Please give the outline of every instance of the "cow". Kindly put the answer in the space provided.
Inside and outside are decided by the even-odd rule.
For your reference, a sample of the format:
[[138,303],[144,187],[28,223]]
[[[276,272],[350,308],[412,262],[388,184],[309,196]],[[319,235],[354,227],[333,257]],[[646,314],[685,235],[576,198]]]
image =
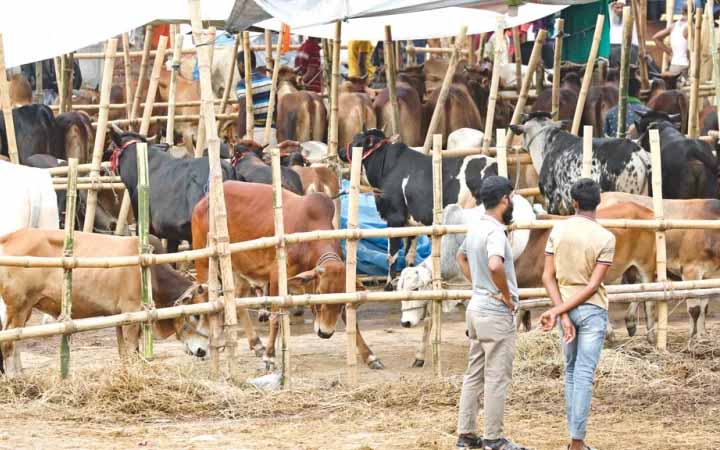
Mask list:
[[11,108],[28,105],[32,103],[32,87],[26,78],[21,74],[15,74],[10,77],[9,84],[9,88]]
[[[72,318],[83,318],[142,311],[143,307],[140,297],[140,267],[134,266],[106,269],[73,269],[73,299]],[[7,308],[7,329],[22,328],[34,307],[57,318],[61,312],[63,277],[63,269],[59,267],[47,268],[7,267],[0,267],[0,291]],[[25,229],[0,237],[0,256],[62,257],[64,249],[64,232],[60,230]],[[151,266],[153,297],[156,307],[167,307],[200,302],[205,291],[203,287],[190,281],[166,264]],[[138,237],[121,237],[79,232],[74,235],[74,255],[82,257],[138,256]],[[199,357],[205,356],[208,348],[207,330],[198,327],[197,317],[153,321],[153,331],[156,337],[165,338],[174,334],[185,344],[186,352]],[[117,328],[118,349],[121,357],[126,357],[129,351],[137,351],[141,326],[136,323]],[[8,375],[21,374],[20,354],[11,340],[0,344],[4,362]]]
[[[416,151],[401,143],[390,143],[381,130],[373,129],[356,135],[348,147],[339,149],[339,157],[346,162],[351,162],[351,147],[363,147],[362,163],[371,186],[382,191],[375,199],[378,212],[390,227],[400,227],[410,225],[432,225],[432,204],[429,200],[432,196],[432,158]],[[467,157],[443,158],[442,170],[443,192],[443,206],[453,203],[458,203],[468,206],[475,206],[471,193],[479,190],[483,178],[492,175],[497,175],[497,165],[494,159],[486,156],[476,155]],[[386,289],[392,289],[391,281],[395,278],[397,259],[402,238],[391,238],[389,242],[388,255],[389,271]],[[414,265],[414,238],[406,238],[406,263],[410,266]]]
[[61,159],[77,158],[80,164],[89,163],[92,161],[92,154],[94,142],[94,133],[90,117],[84,111],[71,111],[58,115],[55,119],[55,140],[56,144],[62,143],[64,149],[63,154]]
[[[580,89],[580,79],[576,73],[572,72],[566,75],[562,78],[559,93],[558,115],[557,119],[563,121],[572,121],[577,103]],[[552,89],[546,89],[539,93],[531,108],[531,112],[552,112]]]
[[0,192],[4,192],[2,204],[3,213],[0,219],[0,236],[22,228],[38,228],[55,229],[59,228],[60,222],[56,195],[50,174],[45,170],[18,165],[0,160]]
[[[419,146],[423,144],[424,137],[422,127],[423,107],[419,96],[416,90],[408,84],[403,82],[397,82],[396,87],[397,99],[399,111],[399,117],[398,132],[403,142],[410,146]],[[389,96],[389,90],[386,88],[381,90],[375,98],[373,104],[377,121],[377,127],[386,131],[390,130],[392,119],[392,107]]]
[[[168,252],[175,253],[181,240],[191,240],[191,223],[192,211],[197,202],[205,195],[209,188],[209,165],[207,156],[188,160],[174,158],[163,150],[165,146],[159,145],[148,145],[148,161],[150,213],[150,232],[160,238],[168,239]],[[137,143],[148,142],[145,137],[136,133],[124,132],[112,123],[109,133],[113,143],[109,151],[112,170],[118,172],[129,193],[135,217],[138,213]],[[222,175],[224,180],[236,178],[231,164],[221,160]]]
[[[186,79],[178,75],[176,78],[175,102],[198,101],[201,99],[199,82]],[[177,122],[175,125],[175,131],[176,137],[182,138],[183,145],[192,153],[194,149],[194,145],[197,140],[198,132],[197,126],[192,122]],[[160,73],[158,88],[158,95],[161,100],[165,102],[169,101],[170,92],[169,88],[170,82],[171,72],[163,69]],[[200,106],[180,106],[175,109],[177,115],[196,115],[200,114]]]
[[678,114],[681,119],[681,129],[682,133],[687,134],[688,128],[689,106],[687,97],[681,90],[665,90],[657,93],[647,101],[647,107],[652,110],[672,115]]
[[[342,253],[338,240],[320,240],[287,245],[287,263],[288,287],[291,292],[305,291],[321,294],[345,292],[345,265],[341,257]],[[263,184],[228,181],[223,184],[227,213],[230,242],[241,242],[275,235],[274,214],[272,206],[272,187]],[[233,253],[231,257],[237,296],[249,296],[252,291],[268,287],[269,295],[278,296],[278,277],[276,251],[274,247],[263,249]],[[282,195],[284,230],[285,234],[333,229],[334,203],[325,195],[316,193],[301,197],[284,189]],[[345,320],[344,305],[313,305],[314,321],[314,331],[320,338],[329,339],[334,333],[339,315]],[[195,208],[192,221],[193,249],[206,247],[209,222],[209,201],[206,196]],[[357,332],[357,345],[361,358],[371,369],[383,369],[383,365],[366,344],[358,327]],[[257,350],[263,346],[254,330],[246,309],[239,309],[238,313],[252,349]],[[277,317],[271,317],[269,343],[262,356],[270,368],[274,365],[275,343],[278,331]],[[196,264],[197,278],[199,283],[206,282],[208,275],[208,259],[197,259]]]
[[[48,106],[37,104],[31,104],[12,109],[19,160],[22,165],[29,156],[36,154],[50,154],[58,158],[64,158],[64,146],[55,140],[55,120],[52,112]],[[4,117],[0,117],[0,154],[9,156],[9,152],[6,127]]]
[[[440,114],[438,123],[438,127],[435,132],[443,135],[443,145],[446,144],[448,135],[452,132],[461,128],[467,128],[480,129],[484,127],[483,121],[477,106],[467,86],[467,81],[464,76],[456,75],[451,83],[447,92],[447,97],[443,106],[440,110]],[[440,89],[435,89],[429,96],[428,100],[424,105],[423,121],[428,127],[439,99]]]
[[338,114],[338,143],[339,147],[343,147],[349,144],[356,134],[368,129],[374,129],[377,125],[377,120],[373,106],[372,101],[369,96],[363,93],[351,92],[339,93],[338,103],[339,107]]
[[284,141],[279,144],[281,159],[283,166],[289,167],[297,173],[301,180],[303,192],[305,194],[316,192],[324,193],[334,199],[339,195],[340,189],[340,185],[337,177],[333,171],[326,166],[319,165],[315,166],[308,166],[308,162],[305,158],[302,145],[295,141]]
[[293,140],[303,142],[313,140],[324,140],[327,124],[327,111],[321,96],[313,92],[299,90],[292,69],[283,66],[280,70],[283,74],[278,76],[277,111],[276,129],[277,129],[277,141]]
[[[665,231],[667,255],[667,270],[670,275],[686,280],[699,280],[720,277],[720,231],[700,229],[672,229]],[[720,201],[716,199],[691,199],[687,200],[663,200],[664,219],[671,219],[720,220]],[[705,318],[708,308],[708,299],[687,299],[687,310],[690,317],[689,338],[705,336]],[[623,202],[631,202],[644,206],[649,212],[652,207],[652,198],[648,197],[617,192],[603,193],[600,208]],[[645,252],[653,254],[648,263],[654,267],[655,261],[653,244],[650,242]],[[646,304],[647,316],[653,319],[652,304]],[[637,310],[636,303],[632,309]],[[654,217],[650,213],[648,218]]]
[[[432,96],[434,92],[438,90],[441,86],[449,66],[449,61],[445,59],[434,58],[426,60],[422,67],[422,71],[424,83],[424,91],[428,96]],[[462,74],[467,64],[466,60],[463,59],[458,62],[455,71],[454,76]]]
[[[252,140],[243,140],[234,146],[234,153],[231,164],[234,168],[236,180],[257,183],[272,184],[272,168],[262,160],[263,155],[262,152],[264,147]],[[287,167],[281,167],[281,181],[282,187],[300,195],[304,193],[302,182],[299,175],[294,171]]]
[[669,199],[708,198],[718,198],[718,164],[711,145],[698,139],[689,139],[679,131],[679,115],[671,116],[665,113],[652,111],[646,113],[638,112],[639,120],[634,124],[640,135],[640,141],[646,150],[650,150],[649,131],[653,129],[658,130],[661,148],[662,190],[663,197]]
[[[541,193],[547,198],[548,213],[565,215],[574,213],[570,191],[572,184],[581,176],[583,148],[582,139],[562,129],[561,123],[553,121],[548,113],[540,112],[528,115],[521,125],[510,125],[514,133],[523,135],[524,145],[530,153],[535,170],[539,173],[539,185]],[[602,138],[594,138],[593,143],[592,176],[600,185],[601,191],[618,191],[645,195],[649,190],[648,182],[650,170],[649,155],[638,145],[628,139]]]
[[[423,70],[423,66],[407,66],[397,72],[397,81],[406,83],[414,88],[418,94],[421,102],[424,101],[426,91],[425,90],[425,79]],[[380,72],[377,70],[376,74]]]
[[[483,119],[485,121],[489,105],[491,83],[493,67],[492,62],[484,61],[474,66],[466,66],[463,73],[466,78],[468,88]],[[508,128],[513,114],[514,106],[511,102],[498,96],[495,103],[494,120],[492,126],[493,130],[500,128]]]

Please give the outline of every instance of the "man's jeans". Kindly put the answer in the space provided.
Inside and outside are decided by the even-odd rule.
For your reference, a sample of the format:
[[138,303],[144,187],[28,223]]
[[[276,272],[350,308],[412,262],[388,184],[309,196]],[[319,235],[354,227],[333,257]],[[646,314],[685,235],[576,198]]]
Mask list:
[[[585,439],[587,422],[591,404],[594,373],[599,361],[607,328],[608,312],[600,307],[590,304],[583,304],[571,310],[568,314],[576,329],[576,338],[569,344],[562,343],[566,368],[565,392],[566,410],[569,431],[571,439]],[[560,332],[562,337],[562,328]]]

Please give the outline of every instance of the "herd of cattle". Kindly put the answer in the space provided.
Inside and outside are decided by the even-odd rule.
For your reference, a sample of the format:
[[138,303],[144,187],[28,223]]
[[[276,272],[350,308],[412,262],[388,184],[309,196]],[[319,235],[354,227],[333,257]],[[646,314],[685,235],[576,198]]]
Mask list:
[[[384,134],[390,117],[387,89],[380,88],[382,70],[369,85],[365,79],[347,79],[340,95],[339,157],[350,164],[350,147],[362,147],[363,180],[373,188],[378,212],[391,228],[432,223],[432,158],[412,147],[421,144],[447,62],[431,59],[423,67],[404,70],[399,73],[400,138]],[[717,157],[711,145],[682,135],[684,95],[678,90],[656,88],[649,103],[657,106],[634,124],[636,139],[594,138],[592,172],[604,191],[599,218],[651,219],[648,130],[660,129],[666,218],[720,220]],[[4,213],[0,220],[0,256],[61,256],[63,251],[62,217],[66,208],[63,190],[56,195],[47,168],[63,164],[70,156],[89,163],[94,134],[90,116],[78,111],[54,116],[49,107],[15,100],[14,118],[21,166],[0,161],[0,188]],[[156,252],[176,252],[182,240],[199,249],[207,245],[209,164],[207,156],[188,158],[195,145],[194,123],[181,128],[184,152],[111,124],[103,158],[129,191],[133,212],[137,216],[137,143],[148,142],[150,190],[150,227]],[[276,126],[281,155],[285,233],[333,229],[341,186],[334,172],[322,165],[326,158],[327,111],[324,98],[301,89],[292,70],[281,69]],[[522,221],[572,214],[569,187],[581,174],[582,142],[548,114],[548,89],[540,93],[530,114],[510,129],[521,138],[532,159],[532,166],[511,165],[510,176],[518,187],[540,186],[545,210],[540,211],[524,198],[515,196],[514,219]],[[245,114],[241,110],[221,150],[221,163],[230,237],[233,242],[274,235],[270,166],[262,145],[250,140],[242,140]],[[480,147],[492,66],[486,62],[475,66],[459,65],[443,112],[440,131],[448,148]],[[37,269],[0,267],[2,328],[23,327],[34,309],[59,317],[62,268]],[[75,269],[73,287],[73,318],[79,318],[141,310],[138,268]],[[443,221],[447,224],[468,224],[481,210],[476,199],[484,178],[498,173],[497,161],[487,155],[442,158]],[[345,290],[343,252],[338,241],[315,241],[288,246],[289,287],[292,293],[333,293]],[[667,232],[668,272],[677,279],[691,280],[720,276],[720,232],[713,230],[672,230]],[[611,229],[616,237],[616,258],[606,282],[651,281],[655,275],[655,232],[637,229]],[[105,236],[117,221],[120,192],[102,191],[95,219],[95,233],[75,233],[76,256],[137,256],[138,246],[135,237]],[[208,260],[197,260],[192,281],[169,265],[152,266],[153,294],[157,307],[207,301]],[[238,296],[278,294],[275,248],[232,254],[234,279]],[[516,230],[511,235],[520,287],[541,287],[543,251],[549,230]],[[430,263],[415,264],[414,238],[405,238],[407,268],[398,277],[397,264],[403,239],[393,237],[388,244],[389,279],[386,288],[423,289],[431,287]],[[202,357],[207,353],[209,324],[204,316],[154,322],[157,337],[176,334],[191,355]],[[271,315],[269,345],[264,347],[245,309],[238,312],[251,350],[272,366],[279,321]],[[594,87],[582,120],[596,126],[613,98],[617,103],[616,86],[610,81]],[[345,311],[339,305],[312,306],[316,335],[330,339]],[[429,329],[425,302],[403,302],[401,324],[410,328],[425,319],[425,332],[414,365],[422,366]],[[442,242],[442,273],[444,281],[465,283],[453,259],[463,235],[446,235]],[[708,300],[688,300],[692,336],[704,334]],[[131,325],[118,328],[118,345],[122,355],[137,348],[139,327]],[[12,342],[3,342],[1,363],[9,374],[20,370],[19,353]],[[358,328],[358,351],[371,369],[384,367],[362,338]],[[508,127],[513,106],[505,100],[499,102],[494,126]],[[568,69],[561,91],[562,98],[576,98],[577,73]],[[197,83],[183,79],[178,88],[186,101],[200,97]],[[645,305],[648,339],[655,340],[653,305]],[[629,307],[626,324],[631,335],[636,331],[638,304]],[[6,127],[0,118],[0,155],[8,156]],[[563,108],[576,102],[562,101],[561,119],[573,114]],[[84,207],[81,193],[77,223],[83,223]],[[520,321],[530,328],[528,314]]]

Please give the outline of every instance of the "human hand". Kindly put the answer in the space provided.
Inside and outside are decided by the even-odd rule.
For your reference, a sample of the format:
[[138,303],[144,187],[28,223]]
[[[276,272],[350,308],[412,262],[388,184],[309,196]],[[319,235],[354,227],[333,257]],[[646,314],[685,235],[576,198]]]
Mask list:
[[551,309],[542,314],[540,318],[540,322],[542,330],[546,332],[552,330],[556,323],[557,317],[557,313],[553,307]]
[[563,314],[561,317],[561,325],[563,332],[563,341],[567,344],[571,343],[575,339],[576,335],[576,330],[574,325],[567,314]]

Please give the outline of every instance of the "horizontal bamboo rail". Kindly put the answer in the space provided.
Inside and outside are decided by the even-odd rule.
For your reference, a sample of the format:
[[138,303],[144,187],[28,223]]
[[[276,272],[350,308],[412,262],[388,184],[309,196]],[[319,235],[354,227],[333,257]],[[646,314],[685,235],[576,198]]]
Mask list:
[[[84,110],[88,111],[101,109],[99,104],[72,104],[72,110]],[[192,100],[188,101],[182,101],[174,103],[176,107],[181,107],[200,106],[201,102],[200,100]],[[127,105],[118,103],[116,104],[109,104],[108,109],[126,109]],[[153,102],[153,107],[169,107],[169,102]],[[237,104],[237,99],[228,99],[227,104]],[[54,111],[60,110],[58,105],[51,105],[50,108]],[[218,105],[221,104],[222,99],[214,100],[214,104]],[[144,102],[139,105],[144,108],[146,104]]]
[[[114,124],[118,126],[125,126],[142,122],[143,118],[136,118],[134,119],[121,119],[108,121],[108,124]],[[175,122],[189,122],[198,121],[201,116],[197,114],[190,115],[175,115]],[[226,113],[224,114],[216,114],[216,118],[220,120],[237,119],[238,115],[237,113]],[[153,116],[149,118],[149,123],[167,122],[169,116]],[[93,122],[92,125],[97,127],[97,122]]]
[[[75,53],[74,56],[75,59],[104,59],[104,53],[100,52],[87,52],[85,53]],[[182,49],[181,55],[196,55],[196,50],[193,46],[193,48]],[[142,51],[132,51],[128,53],[130,57],[142,57]],[[252,51],[264,51],[266,46],[251,46]],[[291,45],[289,50],[296,50],[300,48],[300,45]],[[152,50],[149,52],[149,56],[155,56],[157,52],[156,50]],[[346,45],[341,48],[346,49],[347,47]]]
[[[108,183],[113,183],[122,182],[121,176],[98,176],[96,177],[78,177],[77,180],[78,183],[91,183],[95,182]],[[53,177],[52,180],[54,184],[67,184],[69,178],[65,177]]]
[[[60,166],[62,167],[57,167],[46,169],[50,175],[67,175],[69,170],[67,166]],[[85,164],[78,164],[78,173],[85,173],[91,171],[93,166],[90,162]],[[102,162],[101,165],[102,168],[110,168],[110,162]],[[88,177],[91,179],[93,177]]]
[[[77,190],[125,190],[126,186],[121,182],[87,182],[85,183],[77,183]],[[53,184],[54,191],[61,191],[67,189],[67,184]]]

